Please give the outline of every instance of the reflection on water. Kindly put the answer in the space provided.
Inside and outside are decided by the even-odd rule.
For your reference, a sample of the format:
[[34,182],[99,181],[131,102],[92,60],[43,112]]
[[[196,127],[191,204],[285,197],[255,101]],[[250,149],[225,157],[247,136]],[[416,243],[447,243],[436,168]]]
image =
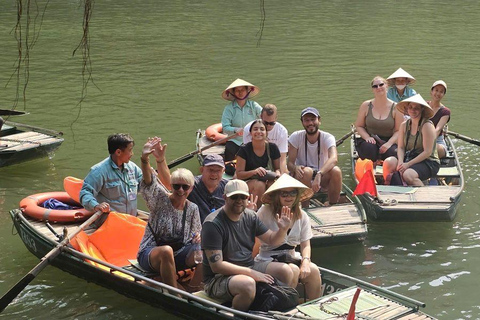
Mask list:
[[[373,97],[368,83],[377,74],[387,76],[401,66],[417,78],[415,89],[426,98],[433,81],[444,78],[450,88],[443,101],[452,111],[451,130],[478,138],[476,80],[480,66],[480,47],[473,41],[478,37],[480,9],[475,1],[464,1],[461,6],[446,0],[405,1],[400,5],[394,1],[278,1],[265,3],[266,18],[261,45],[256,47],[260,20],[259,3],[241,0],[229,5],[217,0],[201,2],[191,0],[165,1],[106,0],[96,1],[91,24],[91,54],[94,80],[99,89],[91,86],[80,110],[77,104],[81,93],[80,57],[70,55],[81,37],[82,1],[50,2],[44,17],[40,37],[31,53],[27,108],[31,114],[13,120],[65,132],[65,141],[52,159],[43,159],[0,169],[0,242],[0,291],[4,292],[38,262],[25,248],[18,236],[11,233],[11,223],[8,213],[25,196],[40,192],[61,190],[64,176],[84,177],[91,166],[107,156],[106,137],[113,132],[130,132],[136,141],[134,161],[138,160],[142,144],[148,136],[160,135],[168,144],[168,158],[173,159],[194,150],[195,131],[219,121],[226,102],[220,98],[221,91],[236,78],[240,77],[259,86],[262,92],[254,99],[261,104],[274,103],[279,107],[279,121],[291,131],[301,129],[298,112],[306,106],[316,106],[322,114],[321,128],[339,137],[348,132],[362,101]],[[427,303],[426,312],[443,319],[480,318],[480,308],[476,295],[480,282],[476,274],[480,260],[478,241],[480,230],[479,206],[480,172],[477,157],[478,147],[458,140],[457,145],[464,169],[466,184],[456,221],[443,223],[369,223],[369,236],[364,244],[314,249],[314,259],[319,265],[365,279]],[[48,266],[1,316],[6,319],[29,318],[47,318],[52,311],[54,318],[110,318],[131,319],[160,317],[163,312],[76,278]],[[6,87],[17,52],[11,32],[16,18],[14,1],[0,1],[0,41],[2,48],[0,59],[0,109],[12,105],[15,89],[12,83]],[[346,181],[351,187],[348,142],[339,147],[340,162]],[[183,165],[198,173],[198,164],[192,159]],[[79,111],[81,117],[73,123]]]

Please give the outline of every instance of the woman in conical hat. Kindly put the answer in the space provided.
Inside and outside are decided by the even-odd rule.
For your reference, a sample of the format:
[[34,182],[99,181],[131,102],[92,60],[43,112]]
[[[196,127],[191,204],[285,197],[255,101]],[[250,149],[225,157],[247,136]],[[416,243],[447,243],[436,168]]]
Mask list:
[[409,85],[413,85],[416,79],[407,72],[401,68],[399,68],[392,74],[387,78],[388,84],[390,88],[389,89],[387,95],[389,99],[394,101],[399,102],[416,94],[417,94],[415,90],[409,87]]
[[[436,175],[440,166],[436,145],[436,139],[435,128],[430,118],[435,114],[433,110],[420,94],[418,94],[399,102],[396,106],[397,110],[408,114],[411,118],[402,123],[399,130],[398,146],[397,153],[398,163],[396,158],[392,157],[386,159],[383,167],[388,173],[396,169],[405,184],[411,186],[425,186],[422,182]],[[401,182],[392,180],[392,184],[400,184]]]
[[437,145],[437,151],[440,159],[446,156],[447,147],[445,142],[443,129],[445,125],[449,122],[451,113],[450,109],[443,105],[441,102],[442,99],[446,93],[447,89],[447,84],[443,80],[439,80],[434,82],[431,88],[431,100],[427,101],[434,111],[434,115],[431,119],[435,127],[437,139],[436,141]]
[[[258,254],[255,259],[255,264],[259,266],[261,271],[268,273],[275,277],[285,274],[285,267],[291,270],[289,279],[278,279],[292,287],[296,287],[299,281],[305,284],[306,292],[308,299],[314,299],[319,297],[321,292],[321,279],[319,269],[315,264],[311,262],[311,250],[310,241],[312,234],[310,220],[306,212],[302,210],[300,206],[301,202],[310,199],[314,192],[304,184],[287,174],[283,174],[269,188],[262,197],[263,206],[258,210],[257,215],[262,222],[273,231],[277,230],[276,217],[284,210],[293,211],[293,216],[289,230],[284,240],[280,245],[274,246],[269,245],[260,241],[260,249]],[[276,260],[286,262],[281,264],[273,262],[272,256],[285,257],[285,259],[278,259]],[[295,252],[295,247],[300,245],[300,252]],[[300,265],[295,264],[295,260]]]
[[222,93],[222,98],[230,102],[225,107],[222,116],[222,127],[223,133],[230,135],[238,132],[240,135],[228,141],[225,146],[225,161],[230,161],[234,159],[239,147],[243,141],[242,136],[245,125],[254,120],[259,118],[262,110],[261,106],[256,102],[249,99],[255,96],[259,93],[259,88],[252,84],[242,79],[235,79]]

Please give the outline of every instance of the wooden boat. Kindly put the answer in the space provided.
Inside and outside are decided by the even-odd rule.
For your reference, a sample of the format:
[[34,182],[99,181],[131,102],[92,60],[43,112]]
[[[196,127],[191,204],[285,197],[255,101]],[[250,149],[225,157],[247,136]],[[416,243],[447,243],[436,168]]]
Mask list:
[[2,127],[0,133],[0,167],[6,166],[50,155],[55,150],[61,145],[64,140],[62,137],[62,133],[50,130],[7,121]]
[[[148,277],[138,269],[130,265],[126,266],[119,266],[80,252],[70,247],[64,247],[56,258],[52,260],[51,264],[60,269],[71,274],[151,305],[190,319],[344,319],[349,310],[353,295],[359,287],[362,290],[356,304],[356,317],[364,319],[435,319],[418,310],[426,305],[421,302],[379,287],[358,279],[326,269],[321,268],[324,288],[322,298],[301,304],[295,308],[284,313],[276,312],[241,312],[220,304],[210,298],[202,291],[190,293],[171,287]],[[48,227],[44,221],[33,220],[18,209],[10,210],[11,217],[17,231],[28,250],[40,259],[58,244],[58,234],[64,234],[64,227],[69,233],[81,223],[60,223]]]
[[[462,170],[454,144],[448,135],[444,137],[447,145],[447,157],[441,160],[441,166],[437,176],[426,182],[424,187],[411,187],[382,185],[383,181],[383,171],[381,165],[377,165],[375,169],[375,177],[378,184],[377,187],[378,196],[376,198],[368,193],[358,196],[362,203],[366,211],[368,219],[384,221],[452,221],[455,217],[460,199],[464,186],[464,180]],[[351,155],[353,172],[352,176],[355,180],[355,166],[358,159],[358,154],[355,149],[354,137],[351,140]]]
[[[310,202],[310,206],[306,211],[310,218],[312,227],[313,237],[311,240],[312,245],[319,246],[325,246],[361,242],[366,238],[368,231],[366,221],[366,215],[361,203],[356,197],[352,197],[352,191],[343,183],[341,197],[339,203],[328,207],[322,206],[326,199],[326,194],[316,194]],[[203,164],[203,158],[208,154],[224,154],[224,145],[217,145],[202,152],[198,152],[197,156],[200,164]],[[202,130],[197,130],[196,146],[198,151],[211,143]],[[223,176],[229,180],[232,176]]]

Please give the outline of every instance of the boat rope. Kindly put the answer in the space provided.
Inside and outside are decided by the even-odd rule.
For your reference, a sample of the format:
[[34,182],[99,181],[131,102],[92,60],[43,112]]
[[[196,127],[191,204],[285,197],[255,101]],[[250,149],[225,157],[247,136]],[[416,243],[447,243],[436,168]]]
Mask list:
[[36,141],[22,140],[12,139],[4,138],[0,138],[0,141],[13,142],[22,143],[20,144],[27,143],[36,144],[41,145],[41,143]]

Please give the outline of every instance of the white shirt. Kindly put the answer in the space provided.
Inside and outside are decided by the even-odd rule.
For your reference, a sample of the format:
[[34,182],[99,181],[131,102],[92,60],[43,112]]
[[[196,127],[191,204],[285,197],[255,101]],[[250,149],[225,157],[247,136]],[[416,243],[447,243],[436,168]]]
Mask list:
[[[295,249],[289,250],[271,251],[286,243],[291,246],[295,247],[301,244],[301,242],[306,241],[311,239],[313,235],[312,233],[310,220],[307,214],[301,209],[301,218],[295,221],[290,231],[280,245],[272,246],[269,245],[260,240],[260,249],[259,253],[255,259],[257,261],[272,261],[271,255],[287,252],[298,257],[300,257],[299,253],[295,253]],[[276,232],[278,228],[276,221],[272,212],[272,207],[269,205],[264,205],[258,210],[257,214],[260,220],[272,231]]]
[[[328,160],[328,152],[329,148],[336,146],[336,142],[334,136],[328,132],[320,131],[320,141],[315,141],[313,144],[306,140],[306,130],[299,130],[291,134],[288,141],[297,151],[297,156],[295,164],[301,166],[306,166],[318,170],[323,167],[324,163]],[[307,153],[305,150],[305,144],[307,147]],[[318,146],[320,143],[320,153]]]
[[[268,141],[277,145],[281,153],[288,153],[288,131],[283,125],[278,122],[277,121],[275,125],[271,131],[267,131],[267,139]],[[250,126],[252,125],[253,121],[249,123],[244,127],[243,139],[243,143],[246,144],[252,140],[252,137],[250,131]]]

